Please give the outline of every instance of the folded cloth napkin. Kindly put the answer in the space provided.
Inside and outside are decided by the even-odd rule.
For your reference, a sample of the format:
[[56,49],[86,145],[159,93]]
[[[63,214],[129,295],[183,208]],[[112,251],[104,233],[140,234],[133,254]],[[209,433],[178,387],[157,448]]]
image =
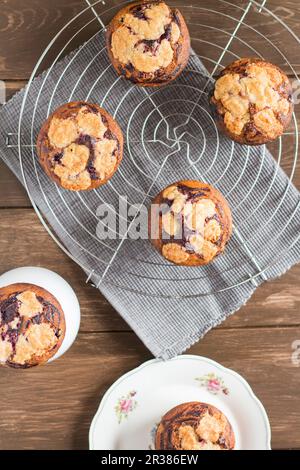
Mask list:
[[[251,148],[236,145],[218,133],[209,109],[207,96],[209,77],[199,58],[193,53],[186,70],[178,80],[163,88],[143,90],[116,76],[107,56],[103,34],[99,33],[80,48],[66,57],[36,79],[2,108],[0,115],[0,156],[27,188],[34,204],[60,244],[86,272],[90,278],[156,357],[167,359],[183,352],[213,327],[219,324],[244,304],[262,282],[279,276],[300,260],[299,228],[300,224],[299,193],[280,166],[283,156],[280,151],[275,160],[265,147]],[[181,179],[202,179],[216,186],[225,196],[232,207],[235,227],[234,234],[225,254],[209,266],[197,268],[176,267],[164,261],[145,239],[133,240],[132,233],[138,219],[127,228],[131,216],[119,211],[119,204],[133,213],[139,208],[138,217],[145,216],[152,197],[167,185]],[[110,183],[95,191],[84,193],[73,193],[60,189],[45,175],[38,162],[35,149],[36,138],[42,123],[50,112],[60,105],[71,100],[86,100],[100,104],[115,116],[122,128],[127,142],[121,167]],[[99,235],[103,226],[99,210],[100,204],[110,204],[116,216],[116,227],[109,231],[110,238],[103,240]],[[15,136],[10,136],[7,148],[7,133],[19,133],[21,142],[20,160]],[[123,230],[123,238],[112,236]],[[17,121],[22,112],[19,132]],[[278,149],[285,148],[283,136],[282,148],[278,141]]]

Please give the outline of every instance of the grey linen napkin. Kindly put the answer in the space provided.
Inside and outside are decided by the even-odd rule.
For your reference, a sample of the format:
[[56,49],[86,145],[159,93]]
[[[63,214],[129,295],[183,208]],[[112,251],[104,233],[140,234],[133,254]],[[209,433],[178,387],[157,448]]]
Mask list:
[[[265,147],[251,148],[238,146],[218,134],[207,103],[207,73],[199,59],[193,54],[187,69],[177,81],[164,88],[144,90],[117,77],[108,60],[103,34],[97,34],[84,45],[35,79],[28,90],[21,123],[22,157],[22,175],[17,147],[6,148],[7,132],[18,132],[18,120],[25,91],[18,93],[0,112],[0,156],[22,182],[26,184],[32,199],[62,246],[83,268],[91,280],[127,322],[155,356],[168,359],[183,352],[213,327],[219,324],[244,304],[262,282],[279,276],[300,260],[299,223],[299,193],[276,161]],[[234,234],[225,254],[208,267],[194,268],[179,268],[164,261],[147,240],[118,239],[99,240],[101,218],[97,210],[100,204],[109,203],[118,211],[119,195],[123,196],[123,203],[149,206],[151,200],[164,186],[181,179],[202,179],[216,186],[227,198],[233,210],[235,229]],[[123,164],[110,183],[96,191],[85,193],[72,193],[61,189],[51,182],[39,166],[34,146],[41,125],[49,113],[65,102],[79,99],[99,103],[115,116],[122,128],[127,140]],[[116,220],[124,222],[124,215]],[[9,142],[17,141],[12,135]]]

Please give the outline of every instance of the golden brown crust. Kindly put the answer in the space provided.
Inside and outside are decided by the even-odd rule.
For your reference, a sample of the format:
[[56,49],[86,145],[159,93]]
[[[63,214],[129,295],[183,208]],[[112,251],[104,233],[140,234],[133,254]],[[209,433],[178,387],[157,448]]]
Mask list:
[[292,94],[292,88],[288,78],[282,70],[276,66],[257,58],[243,58],[232,63],[223,70],[216,82],[210,100],[219,128],[229,137],[240,144],[255,145],[265,144],[281,136],[290,124],[293,111]]
[[40,130],[37,142],[37,151],[41,165],[50,178],[65,189],[77,191],[94,189],[106,183],[116,172],[121,162],[123,154],[123,134],[115,120],[102,108],[96,104],[81,101],[68,103],[60,107],[49,117]]
[[43,288],[31,284],[21,283],[6,286],[0,289],[0,364],[16,368],[26,369],[37,365],[46,363],[50,358],[54,356],[60,347],[64,338],[66,329],[64,313],[59,303],[55,297]]
[[197,181],[185,180],[173,184],[164,189],[152,202],[149,218],[149,238],[156,249],[168,260],[178,265],[185,266],[198,266],[208,264],[223,252],[232,234],[232,218],[230,209],[227,202],[220,192],[208,184]]
[[166,84],[178,77],[187,65],[190,53],[190,38],[188,29],[184,19],[179,10],[170,8],[164,1],[147,1],[145,2],[135,2],[128,5],[118,12],[109,25],[106,34],[107,49],[111,62],[118,74],[141,86],[158,86]]
[[235,445],[235,439],[232,427],[225,415],[214,406],[199,402],[191,402],[183,404],[177,406],[164,415],[157,429],[155,445],[156,450],[233,450]]

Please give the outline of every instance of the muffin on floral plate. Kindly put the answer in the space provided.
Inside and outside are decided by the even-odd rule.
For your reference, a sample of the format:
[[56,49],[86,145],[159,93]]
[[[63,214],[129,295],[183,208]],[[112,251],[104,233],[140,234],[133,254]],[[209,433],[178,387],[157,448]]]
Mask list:
[[203,182],[188,180],[175,183],[164,189],[152,202],[149,217],[149,237],[155,248],[169,261],[175,264],[185,266],[197,266],[209,264],[224,251],[232,232],[232,218],[230,208],[226,200],[218,190]]
[[270,449],[270,426],[266,412],[246,381],[238,374],[207,358],[185,354],[169,360],[153,360],[146,362],[119,378],[107,391],[100,404],[91,426],[89,437],[91,450],[175,450],[263,450]]
[[210,100],[211,105],[219,128],[231,139],[241,144],[252,145],[258,145],[265,144],[274,140],[281,136],[290,124],[293,111],[292,88],[288,78],[284,72],[276,66],[259,58],[244,58],[234,62],[225,68],[217,79]]
[[178,9],[171,8],[163,1],[134,2],[121,9],[113,19],[108,27],[106,35],[108,54],[117,73],[137,84],[143,86],[157,86],[169,83],[181,74],[188,62],[190,51],[190,38],[188,28],[182,15]]
[[37,151],[41,165],[49,177],[64,189],[75,191],[91,190],[107,183],[116,172],[121,162],[123,154],[123,134],[117,122],[102,108],[96,104],[81,101],[68,103],[60,107],[49,117],[40,130],[37,142]]
[[64,313],[57,299],[49,292],[42,288],[36,285],[23,283],[24,284],[11,284],[0,288],[0,364],[16,368],[27,368],[46,363],[57,353],[64,339],[66,327]]
[[205,403],[197,402],[189,402],[177,406],[164,415],[157,429],[155,443],[156,450],[233,450],[235,445],[235,439],[232,427],[225,415],[219,410],[213,406]]

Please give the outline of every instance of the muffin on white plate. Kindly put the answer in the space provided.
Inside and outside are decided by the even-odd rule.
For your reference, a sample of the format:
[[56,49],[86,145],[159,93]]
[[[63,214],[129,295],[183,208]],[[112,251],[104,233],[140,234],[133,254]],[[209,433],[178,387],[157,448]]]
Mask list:
[[46,363],[56,354],[60,347],[65,336],[66,326],[64,313],[61,306],[58,301],[51,293],[40,287],[32,284],[23,283],[4,286],[0,288],[0,364],[16,368],[22,368],[24,369]]
[[235,436],[231,424],[223,413],[213,406],[205,403],[197,402],[191,402],[178,405],[164,415],[157,429],[155,443],[156,450],[233,450],[235,446]]

